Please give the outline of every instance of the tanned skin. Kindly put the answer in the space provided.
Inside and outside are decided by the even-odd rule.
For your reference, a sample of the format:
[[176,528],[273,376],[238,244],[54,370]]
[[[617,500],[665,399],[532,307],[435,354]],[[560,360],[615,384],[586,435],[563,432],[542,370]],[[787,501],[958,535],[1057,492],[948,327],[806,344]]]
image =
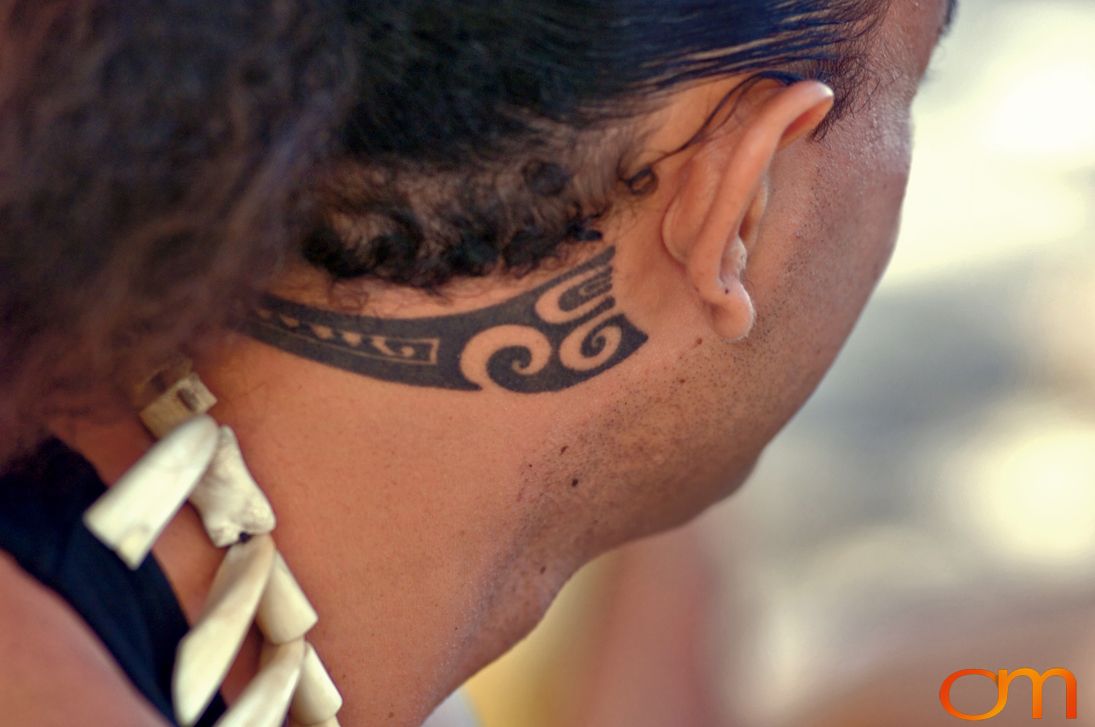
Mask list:
[[[418,725],[442,698],[529,632],[570,574],[594,557],[624,542],[679,525],[740,487],[765,446],[810,395],[841,348],[886,264],[895,239],[911,156],[909,110],[947,17],[948,0],[894,0],[866,49],[868,95],[819,142],[811,137],[833,105],[833,93],[820,82],[755,84],[715,133],[659,164],[657,190],[598,223],[605,241],[575,247],[564,259],[518,279],[501,275],[447,284],[443,297],[362,280],[344,299],[365,301],[357,308],[339,303],[326,274],[303,266],[285,273],[246,335],[228,337],[222,349],[194,363],[220,402],[211,414],[236,431],[248,463],[278,513],[277,544],[321,615],[312,639],[346,697],[343,725]],[[184,507],[154,548],[188,619],[199,613],[223,553],[212,547],[193,511]],[[643,158],[659,159],[691,138],[742,76],[684,87],[641,124],[650,129]],[[111,484],[153,443],[134,419],[56,421],[54,431],[89,459]],[[59,724],[126,724],[89,706],[88,695],[117,680],[110,669],[90,667],[69,685],[74,706]],[[30,659],[25,648],[0,662],[0,685],[17,672],[48,686],[64,664]],[[259,641],[252,633],[223,691],[230,702],[256,670]],[[1,614],[4,623],[27,624],[25,638],[53,639],[58,630]],[[8,714],[35,714],[13,694],[3,706]],[[1,575],[0,591],[27,587]]]

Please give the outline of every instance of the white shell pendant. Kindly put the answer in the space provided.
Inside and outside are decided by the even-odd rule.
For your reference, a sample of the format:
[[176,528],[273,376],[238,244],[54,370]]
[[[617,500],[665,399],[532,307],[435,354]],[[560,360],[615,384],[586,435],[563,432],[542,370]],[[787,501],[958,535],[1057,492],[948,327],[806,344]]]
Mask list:
[[289,727],[341,727],[337,717],[333,717],[322,722],[305,725],[296,721],[290,720]]
[[179,644],[173,678],[173,694],[177,720],[183,725],[191,725],[199,718],[223,680],[253,622],[257,606],[270,577],[275,558],[275,547],[270,535],[261,535],[230,547],[214,579],[208,599],[196,624]]
[[290,713],[294,721],[304,725],[319,724],[333,718],[342,707],[343,699],[326,669],[311,644],[307,644],[302,674],[290,707]]
[[306,651],[302,638],[292,642],[274,647],[265,657],[264,665],[225,715],[217,722],[216,727],[279,727],[284,721],[287,710],[302,673]]
[[194,626],[179,643],[172,680],[172,694],[177,723],[189,727],[198,720],[225,679],[253,623],[265,639],[259,671],[219,722],[217,727],[279,727],[287,723],[309,727],[337,727],[343,698],[312,646],[303,640],[319,617],[269,536],[277,524],[273,509],[246,466],[235,433],[205,414],[217,401],[186,360],[179,358],[143,381],[132,392],[133,401],[150,432],[163,437],[83,515],[88,528],[132,568],[137,568],[186,499],[194,506],[213,545],[229,548],[214,578],[204,606]]
[[318,615],[289,569],[282,556],[278,552],[269,582],[260,602],[256,616],[257,623],[267,641],[273,644],[282,644],[303,637],[318,621]]
[[136,569],[144,561],[154,542],[190,494],[213,457],[218,439],[218,429],[214,420],[206,415],[199,415],[185,421],[154,445],[102,496],[84,514],[84,521],[89,530],[101,541],[116,552],[131,569]]
[[275,515],[268,500],[251,475],[243,459],[236,436],[231,428],[221,425],[216,453],[207,471],[190,496],[190,501],[199,512],[207,534],[216,546],[225,547],[239,541],[241,534],[255,535],[272,532],[276,524]]

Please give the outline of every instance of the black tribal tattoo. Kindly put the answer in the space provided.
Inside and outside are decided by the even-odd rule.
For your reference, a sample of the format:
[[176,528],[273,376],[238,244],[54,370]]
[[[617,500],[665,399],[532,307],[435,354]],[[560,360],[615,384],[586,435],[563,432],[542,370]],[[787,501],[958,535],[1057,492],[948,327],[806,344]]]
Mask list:
[[245,330],[251,337],[303,357],[367,376],[410,385],[472,391],[495,387],[522,393],[558,391],[579,384],[619,364],[641,347],[648,338],[618,309],[611,290],[613,247],[590,261],[534,289],[505,302],[471,312],[436,317],[393,319],[334,313],[267,295],[246,323]]

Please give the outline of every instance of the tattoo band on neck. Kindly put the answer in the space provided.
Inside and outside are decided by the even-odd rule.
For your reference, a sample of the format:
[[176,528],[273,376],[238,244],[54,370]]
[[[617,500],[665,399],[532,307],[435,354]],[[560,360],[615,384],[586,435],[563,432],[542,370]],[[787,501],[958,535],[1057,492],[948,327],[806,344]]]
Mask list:
[[387,381],[418,386],[472,391],[499,387],[513,392],[530,393],[558,391],[577,385],[619,364],[640,348],[648,338],[619,309],[612,293],[612,247],[588,262],[510,300],[475,311],[432,317],[399,319],[337,313],[267,295],[244,324],[244,331],[253,338],[297,355],[355,373]]

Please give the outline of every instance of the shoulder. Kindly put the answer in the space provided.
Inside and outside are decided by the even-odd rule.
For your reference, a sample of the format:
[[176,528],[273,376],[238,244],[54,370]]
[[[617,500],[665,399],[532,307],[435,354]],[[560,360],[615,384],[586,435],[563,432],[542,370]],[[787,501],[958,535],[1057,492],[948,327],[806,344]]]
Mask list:
[[164,725],[158,713],[144,701],[117,667],[106,650],[78,615],[58,596],[29,576],[6,553],[0,552],[0,724],[40,724],[45,727],[76,724],[147,725]]

